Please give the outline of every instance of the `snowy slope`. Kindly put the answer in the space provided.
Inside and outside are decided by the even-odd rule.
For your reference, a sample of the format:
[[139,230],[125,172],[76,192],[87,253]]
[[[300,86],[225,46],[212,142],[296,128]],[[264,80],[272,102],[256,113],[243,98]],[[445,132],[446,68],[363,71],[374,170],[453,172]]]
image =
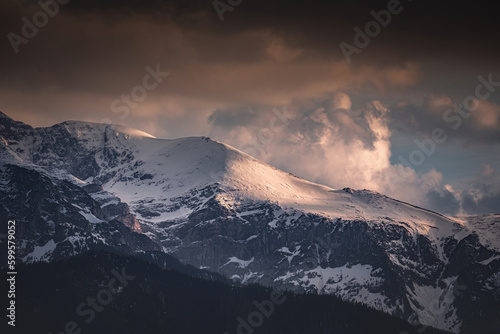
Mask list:
[[[279,170],[227,145],[202,137],[185,138],[173,140],[157,139],[144,132],[122,126],[70,121],[55,126],[60,131],[68,132],[69,137],[77,139],[86,152],[90,152],[101,169],[100,173],[84,180],[91,183],[94,179],[111,178],[104,183],[105,189],[114,193],[127,203],[141,202],[146,198],[151,198],[154,203],[161,203],[185,193],[192,189],[202,188],[218,182],[221,189],[231,194],[219,200],[229,207],[236,205],[241,201],[250,200],[270,201],[284,207],[294,208],[303,212],[317,214],[330,218],[339,218],[347,220],[362,219],[370,221],[394,223],[405,222],[407,227],[415,233],[429,235],[435,240],[452,235],[468,226],[463,219],[452,219],[387,197],[370,191],[337,190],[301,179]],[[64,165],[64,162],[57,163],[60,157],[53,153],[49,153],[33,162],[30,157],[47,139],[45,135],[52,128],[39,129],[39,138],[26,138],[16,145],[10,145],[8,152],[19,161],[44,166]],[[110,150],[120,153],[119,157],[128,154],[130,158],[125,166],[112,163],[106,153]],[[189,211],[180,209],[160,216],[152,221],[161,221],[165,219],[187,215]],[[493,247],[500,247],[499,238],[486,238]],[[457,238],[466,237],[463,232]],[[108,177],[114,174],[120,177]]]
[[[335,294],[346,300],[361,302],[388,313],[428,325],[457,332],[468,316],[489,313],[468,301],[485,299],[496,302],[493,292],[500,288],[500,239],[499,216],[451,218],[395,200],[370,190],[334,189],[307,181],[277,169],[231,147],[204,137],[194,137],[171,140],[159,139],[140,131],[119,126],[72,121],[62,123],[48,128],[33,128],[9,119],[0,113],[0,157],[2,162],[37,170],[86,189],[102,187],[100,191],[88,194],[102,209],[120,202],[126,203],[141,226],[134,228],[147,236],[163,250],[192,265],[220,273],[242,283],[251,282],[303,291]],[[85,218],[92,227],[103,220],[89,214],[90,210],[81,210],[80,216]],[[46,242],[33,250],[32,257],[53,246]],[[453,287],[458,284],[469,287],[462,295],[453,294]]]

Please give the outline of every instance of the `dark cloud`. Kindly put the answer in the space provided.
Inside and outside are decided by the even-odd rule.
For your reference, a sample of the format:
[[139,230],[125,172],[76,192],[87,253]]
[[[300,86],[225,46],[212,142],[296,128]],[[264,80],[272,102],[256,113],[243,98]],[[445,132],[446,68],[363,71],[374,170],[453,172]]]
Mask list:
[[425,207],[431,210],[445,214],[453,216],[461,213],[461,204],[459,200],[455,197],[453,193],[443,188],[443,189],[429,191],[426,196]]
[[478,200],[474,199],[473,197],[469,195],[464,198],[462,206],[465,212],[472,215],[477,215],[493,213],[500,213],[500,192],[494,194],[488,195]]
[[[410,143],[402,149],[414,150],[413,138],[427,137],[435,126],[443,127],[442,114],[448,100],[459,101],[474,91],[476,76],[491,73],[500,81],[500,47],[497,36],[500,24],[490,2],[431,2],[402,0],[403,12],[392,17],[390,24],[347,64],[339,46],[341,42],[353,43],[355,26],[362,27],[373,19],[369,11],[386,9],[388,1],[266,1],[244,0],[220,21],[211,1],[71,0],[32,38],[15,53],[7,37],[8,32],[21,33],[22,17],[30,19],[40,9],[36,1],[5,0],[0,3],[0,78],[0,109],[15,118],[37,126],[46,126],[69,119],[99,121],[106,118],[113,122],[139,128],[159,136],[177,137],[208,134],[238,147],[258,137],[262,129],[269,128],[274,108],[288,107],[297,115],[288,131],[275,133],[275,140],[259,153],[261,159],[304,177],[335,186],[345,181],[398,196],[404,184],[410,184],[418,195],[407,200],[421,203],[422,195],[429,193],[429,206],[457,211],[450,192],[443,191],[441,174],[434,170],[412,172],[412,179],[390,186],[395,166],[390,164],[391,137]],[[490,146],[499,144],[500,97],[495,93],[453,136],[449,144],[472,149],[472,144]],[[142,83],[148,66],[154,67],[158,65],[171,74],[124,118],[112,111],[111,103]],[[479,212],[474,206],[493,208],[496,193],[482,188],[483,197],[465,196],[463,206]],[[375,115],[377,110],[384,110],[384,115]],[[350,175],[356,170],[362,177]]]
[[472,215],[488,214],[493,213],[500,213],[500,191],[495,194],[487,195],[480,199],[476,199],[468,194],[464,199],[462,205],[465,212]]
[[500,213],[500,175],[491,165],[485,165],[481,173],[471,180],[463,180],[457,184],[457,190],[448,185],[444,188],[431,190],[426,196],[426,201],[425,206],[430,209],[439,212],[449,215],[456,215],[460,214],[477,215],[493,213]]
[[[471,116],[464,117],[454,112],[449,114],[448,110],[453,109],[453,104],[461,104],[466,96],[461,99],[453,99],[446,96],[434,96],[430,95],[423,104],[411,104],[400,106],[395,105],[392,112],[393,122],[391,127],[395,131],[415,139],[422,140],[431,136],[433,130],[437,128],[443,129],[449,141],[454,141],[463,147],[473,147],[479,145],[483,146],[500,143],[500,106],[494,102],[488,101],[480,103],[477,109],[467,113]],[[500,83],[500,74],[497,79]],[[449,115],[445,120],[445,115]]]
[[465,189],[463,190],[462,201],[463,201],[462,206],[464,211],[469,214],[475,214],[500,213],[500,174],[491,165],[485,165],[481,174],[471,181],[465,183]]
[[[343,59],[339,46],[342,41],[352,43],[354,36],[353,28],[357,26],[362,27],[374,18],[370,14],[371,10],[379,11],[387,8],[388,1],[323,1],[319,0],[307,1],[243,1],[231,12],[226,12],[224,23],[220,22],[213,5],[213,1],[208,0],[190,1],[175,1],[159,0],[147,1],[133,0],[123,1],[74,0],[63,6],[64,14],[83,15],[98,15],[111,22],[141,15],[161,23],[174,22],[187,31],[200,31],[222,35],[238,34],[245,31],[267,29],[278,35],[291,47],[310,51],[310,56]],[[394,16],[390,23],[358,57],[359,61],[353,63],[353,67],[367,63],[389,64],[395,62],[446,59],[446,63],[476,62],[478,64],[496,64],[500,48],[495,42],[500,25],[489,1],[445,2],[433,2],[401,0],[402,12]],[[3,18],[7,19],[3,28],[13,30],[20,13],[36,10],[36,5],[22,6],[16,1],[12,0],[3,5]]]

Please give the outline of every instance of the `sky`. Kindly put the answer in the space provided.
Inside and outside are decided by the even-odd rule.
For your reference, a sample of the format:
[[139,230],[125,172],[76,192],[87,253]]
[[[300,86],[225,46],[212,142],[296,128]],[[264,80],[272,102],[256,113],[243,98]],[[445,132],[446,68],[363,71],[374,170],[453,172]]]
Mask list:
[[370,189],[401,200],[448,215],[500,213],[500,53],[498,12],[487,1],[441,2],[401,0],[381,1],[298,1],[218,0],[214,1],[64,0],[0,0],[0,110],[13,118],[34,126],[48,126],[68,120],[114,123],[137,128],[161,138],[207,136],[230,145],[283,170],[309,180],[337,188]]

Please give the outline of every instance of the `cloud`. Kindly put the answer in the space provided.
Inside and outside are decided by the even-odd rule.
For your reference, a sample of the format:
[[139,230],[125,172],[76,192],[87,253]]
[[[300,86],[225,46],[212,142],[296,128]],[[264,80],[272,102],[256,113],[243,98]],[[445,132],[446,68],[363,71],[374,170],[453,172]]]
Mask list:
[[477,105],[475,109],[470,113],[474,121],[476,126],[480,128],[500,130],[500,106],[492,102],[486,101],[476,101]]
[[449,185],[445,185],[445,187],[441,189],[434,189],[430,190],[426,196],[424,207],[437,212],[454,216],[464,212],[461,209],[461,200],[457,199],[454,191],[450,190]]
[[[442,174],[434,169],[424,173],[420,173],[410,168],[391,163],[391,112],[389,106],[379,101],[371,101],[360,106],[353,107],[350,97],[344,92],[334,92],[314,99],[295,100],[291,105],[279,111],[280,115],[287,115],[284,123],[276,117],[277,113],[270,108],[256,107],[245,110],[216,110],[209,117],[212,128],[210,135],[273,165],[307,179],[336,188],[351,187],[361,189],[370,189],[410,203],[449,215],[486,213],[498,211],[500,191],[500,181],[491,166],[487,165],[479,178],[455,185],[444,184]],[[436,103],[436,105],[446,105],[446,99],[442,99],[445,103]]]
[[442,115],[445,111],[447,109],[452,107],[453,103],[452,99],[450,97],[443,95],[439,95],[433,94],[431,93],[426,99],[425,104],[426,108],[431,112],[435,112],[439,115],[440,114]]
[[[114,15],[94,2],[62,8],[60,14],[54,17],[16,56],[5,38],[5,52],[0,54],[0,108],[15,118],[37,126],[47,126],[69,119],[81,119],[97,122],[107,117],[113,122],[149,130],[153,129],[152,120],[164,121],[155,128],[156,136],[167,134],[171,137],[206,134],[208,116],[211,111],[221,109],[243,110],[253,105],[269,106],[288,105],[295,99],[304,99],[333,91],[361,90],[366,87],[381,91],[412,86],[420,80],[420,66],[414,62],[378,66],[374,64],[355,67],[348,65],[343,58],[327,57],[303,45],[299,45],[286,33],[270,26],[246,25],[234,30],[220,28],[220,22],[212,22],[198,5],[193,9],[186,9],[178,3],[174,9],[164,4],[160,7],[165,16],[163,20],[150,12],[150,6],[139,7],[135,12],[129,10],[132,3],[127,2]],[[129,94],[132,88],[141,83],[146,67],[158,65],[172,74],[155,90],[148,93],[147,99],[131,111],[129,119],[118,118],[111,112],[110,103],[123,94]],[[2,27],[17,31],[21,26],[21,17],[38,8],[32,4],[27,9],[14,2],[7,2],[0,13],[7,23]],[[339,108],[349,109],[349,101],[340,95],[333,103],[339,104]],[[195,24],[197,18],[203,21],[203,27]],[[97,6],[90,11],[86,6]]]
[[463,182],[461,198],[462,198],[462,207],[465,213],[470,214],[500,213],[500,174],[489,164],[485,165],[481,174],[472,180]]
[[352,101],[348,95],[342,92],[339,92],[335,93],[332,99],[332,103],[331,108],[335,110],[339,109],[350,110],[352,105]]
[[277,114],[270,109],[253,109],[241,117],[242,111],[218,110],[210,116],[213,127],[211,136],[228,143],[273,165],[307,179],[336,188],[351,187],[361,189],[371,189],[413,204],[424,206],[430,204],[427,195],[431,192],[437,192],[444,188],[442,174],[434,170],[421,174],[406,168],[405,177],[401,176],[399,169],[404,167],[390,164],[391,151],[390,108],[379,101],[372,101],[353,109],[349,96],[342,92],[336,92],[322,98],[297,100],[280,113],[289,115],[283,127],[273,130],[271,125]]
[[[486,30],[483,25],[494,12],[481,7],[433,5],[432,11],[423,3],[411,3],[411,15],[402,14],[348,66],[338,46],[341,41],[351,42],[354,35],[353,27],[366,23],[371,9],[383,8],[388,4],[313,1],[305,5],[288,1],[244,2],[220,22],[209,1],[105,1],[70,1],[16,56],[6,37],[0,41],[0,109],[15,118],[35,126],[48,126],[71,118],[97,122],[104,119],[150,132],[158,137],[176,137],[208,135],[242,149],[269,163],[308,179],[335,187],[369,188],[412,203],[440,210],[481,210],[496,193],[476,183],[479,193],[466,193],[454,183],[452,188],[445,188],[442,173],[432,168],[417,171],[389,163],[395,135],[411,144],[404,149],[414,150],[413,139],[427,137],[436,126],[446,127],[441,118],[446,107],[474,92],[476,75],[491,73],[497,82],[499,44],[483,43],[495,39],[499,22],[494,16]],[[491,146],[500,143],[499,105],[493,93],[490,102],[482,102],[457,131],[447,132],[451,139],[448,143],[457,147]],[[111,111],[111,102],[141,83],[147,67],[157,65],[172,74],[124,119]],[[9,31],[19,32],[22,25],[21,16],[31,17],[38,7],[35,0],[30,3],[8,0],[0,3],[0,33],[6,36]],[[292,116],[283,123],[284,105]],[[408,177],[401,178],[399,170],[403,170]]]
[[[411,140],[429,137],[434,128],[442,128],[446,133],[451,141],[454,141],[455,145],[468,147],[481,146],[489,146],[494,145],[500,142],[500,106],[494,100],[475,100],[474,109],[470,111],[470,115],[460,116],[460,122],[457,128],[452,128],[458,123],[445,121],[444,116],[448,110],[453,109],[454,105],[461,104],[467,95],[455,99],[446,95],[439,95],[432,93],[426,93],[421,102],[416,102],[400,101],[400,103],[395,103],[393,108],[391,128],[400,135],[411,139]],[[451,113],[448,118],[457,116],[459,114]]]
[[477,215],[495,213],[500,213],[500,175],[490,164],[485,164],[481,172],[475,177],[457,182],[455,186],[447,185],[443,187],[436,187],[430,190],[426,196],[424,206],[429,209],[446,214],[453,215]]

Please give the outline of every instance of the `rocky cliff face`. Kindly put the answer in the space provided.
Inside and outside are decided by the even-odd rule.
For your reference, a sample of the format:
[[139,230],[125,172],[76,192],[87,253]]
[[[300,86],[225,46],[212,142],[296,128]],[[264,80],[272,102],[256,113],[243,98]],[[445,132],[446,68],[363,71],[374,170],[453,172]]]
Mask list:
[[56,178],[41,170],[34,168],[27,168],[9,164],[0,167],[0,194],[1,198],[0,211],[3,217],[17,220],[16,237],[18,241],[18,256],[25,262],[42,261],[63,258],[78,254],[85,250],[102,247],[109,247],[130,253],[137,252],[160,250],[162,248],[142,234],[137,233],[140,229],[134,216],[129,212],[127,204],[123,203],[116,197],[103,191],[88,194],[85,190],[89,187],[82,187],[69,181]]
[[[500,253],[478,234],[469,229],[472,224],[451,221],[451,234],[440,237],[438,241],[410,230],[405,221],[327,218],[291,208],[285,209],[276,204],[254,201],[237,206],[229,210],[212,198],[184,219],[160,225],[144,223],[174,256],[193,265],[219,272],[242,283],[257,283],[304,292],[314,292],[338,295],[347,301],[360,302],[414,322],[457,332],[464,326],[468,327],[468,319],[477,319],[485,312],[494,319],[498,301]],[[480,226],[500,226],[500,215],[471,218]],[[355,196],[365,196],[366,192],[348,190]],[[375,198],[382,195],[371,193]]]
[[166,252],[189,264],[222,274],[238,282],[255,283],[291,289],[299,292],[310,291],[337,295],[346,300],[362,303],[414,322],[456,332],[477,325],[479,319],[494,319],[500,295],[500,215],[450,218],[366,190],[334,189],[311,183],[276,169],[230,147],[206,138],[188,138],[173,140],[160,140],[136,130],[117,126],[79,122],[67,122],[48,128],[34,129],[0,114],[1,197],[0,209],[4,215],[20,221],[19,237],[22,241],[21,256],[25,261],[50,260],[73,255],[92,247],[103,244],[132,253],[154,250]]

